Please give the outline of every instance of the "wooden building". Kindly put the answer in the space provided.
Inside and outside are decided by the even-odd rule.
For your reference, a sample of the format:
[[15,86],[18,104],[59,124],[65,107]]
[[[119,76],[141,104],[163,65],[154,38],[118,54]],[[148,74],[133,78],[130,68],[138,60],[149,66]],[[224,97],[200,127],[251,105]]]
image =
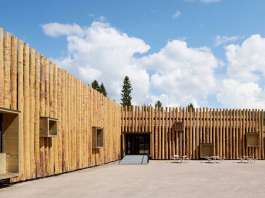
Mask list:
[[112,101],[75,78],[67,72],[57,66],[42,55],[14,36],[0,28],[0,180],[10,178],[12,182],[20,181],[53,175],[106,163],[120,159],[120,141],[121,127],[120,105]]
[[264,138],[265,127],[264,116],[264,111],[259,110],[217,109],[201,108],[197,109],[179,108],[163,108],[141,107],[136,106],[122,109],[122,132],[123,136],[122,140],[123,153],[128,154],[137,154],[146,153],[150,155],[151,159],[171,159],[173,155],[187,156],[191,159],[199,159],[206,155],[211,156],[213,155],[221,157],[223,159],[240,159],[245,156],[248,156],[257,159],[264,159],[265,155]]
[[122,108],[117,104],[74,77],[14,36],[0,28],[0,180],[9,179],[14,182],[54,175],[119,160],[124,154],[147,154],[153,159],[170,159],[174,155],[186,155],[193,159],[199,159],[205,155],[217,155],[224,159],[239,159],[246,155],[259,159],[265,159],[264,134],[264,111],[258,110],[234,110],[201,108],[197,109],[177,108],[128,107]]

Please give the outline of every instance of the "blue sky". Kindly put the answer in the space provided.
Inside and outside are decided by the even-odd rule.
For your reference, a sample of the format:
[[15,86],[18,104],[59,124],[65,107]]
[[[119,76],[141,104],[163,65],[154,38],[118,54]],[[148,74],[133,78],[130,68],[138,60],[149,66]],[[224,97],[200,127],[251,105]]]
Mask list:
[[[94,36],[87,40],[84,35],[62,34],[53,35],[44,28],[45,24],[52,24],[71,25],[76,24],[83,30],[95,28],[112,29],[118,32],[117,40],[124,44],[122,35],[126,34],[129,38],[136,38],[142,41],[146,46],[136,43],[131,46],[142,49],[127,53],[134,53],[127,56],[129,60],[115,60],[113,64],[122,62],[128,64],[128,69],[123,70],[132,75],[132,80],[136,85],[135,92],[141,92],[140,96],[135,93],[135,103],[152,103],[159,98],[164,104],[173,105],[185,105],[191,101],[199,106],[224,107],[240,107],[263,108],[265,96],[264,85],[263,66],[265,67],[264,59],[246,60],[240,57],[242,55],[252,57],[259,57],[263,54],[259,49],[263,47],[265,31],[264,19],[265,0],[214,0],[142,1],[138,0],[130,1],[113,0],[108,1],[96,0],[54,1],[50,0],[42,1],[25,0],[17,1],[11,0],[1,2],[0,12],[1,10],[0,25],[28,43],[42,53],[60,63],[76,76],[89,83],[93,77],[85,78],[81,71],[86,73],[92,69],[92,76],[105,83],[111,96],[118,101],[118,82],[114,82],[116,78],[123,77],[113,72],[113,78],[108,78],[101,73],[107,72],[111,64],[111,58],[94,51],[87,61],[82,58],[80,48],[70,49],[71,44],[70,40],[73,36],[84,39],[84,43],[89,45],[97,40]],[[204,66],[200,59],[194,60],[182,68],[179,60],[185,65],[191,58],[188,54],[194,56],[192,50],[207,48],[218,63],[205,58],[207,68],[201,68],[202,71],[207,70],[206,75],[214,75],[203,83],[215,85],[204,88],[202,84],[197,87],[187,82],[174,87],[174,81],[184,80],[177,75],[169,77],[170,71],[164,72],[165,68],[158,64],[171,63],[170,69],[182,73],[187,73],[186,68],[192,71]],[[181,93],[172,94],[165,91],[161,86],[170,86],[177,89],[176,92],[182,92],[181,86],[188,90],[184,94],[188,97],[183,97]],[[182,57],[181,44],[173,41],[184,41],[190,51]],[[234,86],[240,89],[235,95],[236,99],[226,99],[233,91],[228,89]],[[163,49],[170,51],[174,49],[173,54],[180,58],[171,59],[168,54],[162,54]],[[204,73],[195,74],[194,79],[200,82]],[[79,60],[66,61],[78,53]],[[78,64],[87,65],[85,69],[73,69],[73,66],[79,68]],[[163,62],[157,56],[167,57],[171,61]],[[150,85],[141,90],[141,82],[145,82]],[[103,26],[91,25],[96,22],[107,25]],[[238,52],[234,54],[232,47],[237,47]],[[96,62],[102,58],[107,58],[105,62]],[[141,74],[137,74],[134,70],[143,70]],[[235,65],[235,60],[245,61]],[[136,54],[140,54],[139,58],[132,59]],[[171,79],[172,83],[165,82],[165,79]],[[148,93],[151,97],[142,99]],[[115,43],[111,47],[121,47]],[[245,41],[247,50],[242,45]],[[233,45],[228,50],[227,45]],[[260,37],[251,37],[258,34]],[[240,73],[239,69],[246,72]],[[166,47],[169,43],[173,45]],[[107,47],[100,45],[103,49]],[[259,62],[257,67],[255,61]],[[195,92],[199,90],[201,94]],[[245,103],[239,101],[243,99]]]

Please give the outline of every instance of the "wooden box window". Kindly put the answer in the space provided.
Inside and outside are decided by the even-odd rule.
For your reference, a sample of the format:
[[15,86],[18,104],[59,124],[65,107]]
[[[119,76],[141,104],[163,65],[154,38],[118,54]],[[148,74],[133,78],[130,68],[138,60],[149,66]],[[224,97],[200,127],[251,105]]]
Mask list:
[[184,128],[183,123],[182,121],[176,121],[173,126],[176,132],[183,132]]
[[255,132],[256,133],[252,132],[254,133],[247,133],[246,136],[246,141],[247,147],[258,147],[259,145],[259,134]]
[[93,127],[92,131],[93,135],[92,138],[93,136],[93,141],[92,139],[93,144],[93,148],[100,148],[104,147],[104,135],[103,128]]
[[200,144],[200,158],[205,158],[203,159],[210,157],[214,155],[214,148],[213,144],[207,143],[203,143],[205,144]]
[[41,117],[40,122],[40,137],[53,137],[57,135],[58,131],[57,123],[57,119],[55,119],[47,117]]

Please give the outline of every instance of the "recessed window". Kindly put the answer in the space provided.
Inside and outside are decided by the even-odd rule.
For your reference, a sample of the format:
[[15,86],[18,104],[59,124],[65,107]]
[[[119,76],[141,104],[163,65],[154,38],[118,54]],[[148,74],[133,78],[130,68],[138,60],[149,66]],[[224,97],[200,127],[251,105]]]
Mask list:
[[92,139],[93,144],[93,148],[100,148],[104,147],[104,137],[103,128],[93,127],[92,131],[93,133],[93,141]]
[[173,128],[174,128],[176,132],[183,132],[184,128],[183,123],[182,121],[176,121],[173,126]]
[[17,175],[18,171],[19,161],[18,162],[19,156],[18,148],[19,142],[19,112],[11,110],[0,108],[0,176],[1,174],[0,179],[1,181],[1,178],[10,178],[16,175]]
[[203,143],[201,144],[200,145],[200,158],[204,159],[210,157],[214,155],[214,148],[213,144],[207,143]]
[[55,119],[47,117],[41,117],[40,122],[40,137],[51,137],[56,136],[58,132],[57,123],[57,119]]
[[247,147],[258,147],[259,145],[259,134],[255,132],[250,132],[246,134],[246,141]]

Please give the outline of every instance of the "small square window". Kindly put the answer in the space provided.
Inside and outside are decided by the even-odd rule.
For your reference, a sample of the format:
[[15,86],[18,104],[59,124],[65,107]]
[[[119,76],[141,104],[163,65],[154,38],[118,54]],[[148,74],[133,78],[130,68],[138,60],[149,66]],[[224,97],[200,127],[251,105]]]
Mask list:
[[258,147],[259,145],[259,134],[255,132],[250,132],[246,134],[246,139],[247,147]]
[[181,121],[177,121],[173,124],[173,128],[174,128],[176,132],[183,132],[184,128],[183,122]]
[[58,132],[57,123],[57,119],[55,119],[47,117],[41,117],[40,122],[40,137],[51,137],[56,136]]
[[92,139],[93,144],[93,148],[100,148],[104,147],[104,137],[103,128],[93,127],[92,132],[93,130],[93,141]]
[[201,143],[200,146],[200,158],[203,159],[210,157],[214,155],[214,148],[213,144],[207,143]]

